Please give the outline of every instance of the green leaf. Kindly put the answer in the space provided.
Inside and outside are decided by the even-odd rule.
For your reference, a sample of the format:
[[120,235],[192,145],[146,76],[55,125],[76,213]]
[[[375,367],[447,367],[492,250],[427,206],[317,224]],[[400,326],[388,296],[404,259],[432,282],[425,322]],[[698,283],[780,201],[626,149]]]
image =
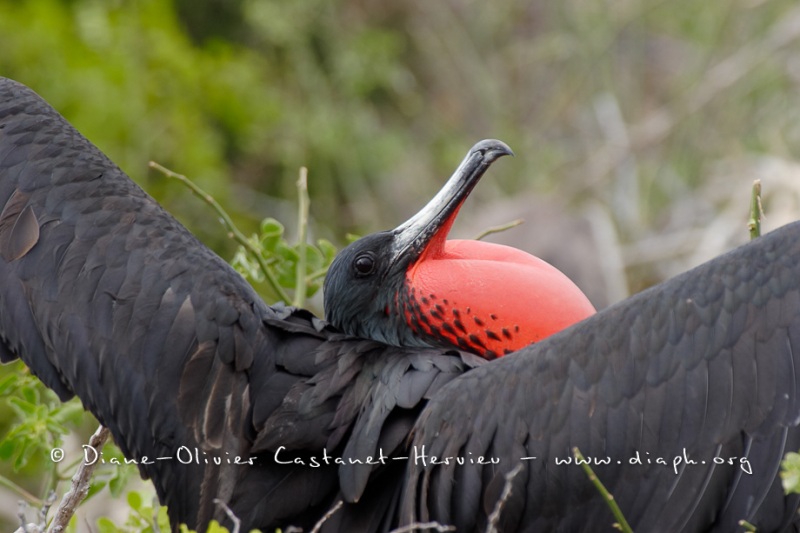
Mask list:
[[290,263],[296,263],[299,258],[299,254],[296,248],[291,246],[284,242],[279,242],[274,251],[275,255],[284,261]]
[[44,413],[43,418],[47,430],[55,435],[63,435],[69,433],[69,429],[58,421],[55,417],[55,414],[49,416]]
[[135,491],[128,492],[127,499],[128,505],[134,510],[138,511],[141,510],[143,501],[142,497],[140,493]]
[[113,521],[106,517],[101,517],[96,521],[97,529],[98,533],[123,533],[123,531],[114,524]]
[[31,417],[36,413],[38,406],[34,403],[28,400],[20,398],[13,397],[8,399],[9,405],[14,409],[18,416],[22,418]]
[[273,218],[267,218],[262,221],[260,226],[261,232],[260,242],[266,254],[270,254],[273,253],[277,245],[281,242],[285,229],[281,223]]
[[16,388],[20,378],[18,375],[11,373],[4,377],[0,378],[0,396],[5,396],[11,393]]
[[72,400],[62,404],[53,412],[53,416],[56,421],[63,424],[78,424],[83,417],[85,416],[86,412],[77,397]]
[[116,498],[120,496],[127,485],[131,478],[131,469],[126,467],[124,468],[115,468],[115,475],[113,475],[108,484],[111,495]]
[[212,520],[209,525],[207,533],[229,533],[229,530],[225,527],[220,525],[216,520]]
[[0,441],[0,457],[3,461],[7,461],[11,459],[14,453],[15,444],[13,440],[5,439],[2,441]]
[[236,270],[246,278],[259,282],[263,281],[263,274],[257,262],[251,259],[250,254],[240,245],[231,263]]
[[800,493],[800,454],[793,452],[787,453],[782,463],[780,475],[782,479],[782,483],[785,493]]
[[101,491],[108,485],[108,481],[104,479],[100,479],[96,476],[94,476],[90,485],[86,498],[88,500]]
[[324,261],[325,265],[330,265],[334,259],[337,253],[337,248],[329,241],[325,239],[319,239],[317,242],[317,246],[322,253],[324,257]]
[[[171,531],[171,524],[169,519],[167,507],[162,506],[158,508],[157,519],[157,523],[159,527],[162,532]],[[186,525],[182,525],[181,531],[183,531]],[[188,531],[188,528],[185,530]]]
[[325,266],[325,262],[326,258],[323,252],[319,248],[315,246],[310,245],[306,247],[307,273],[313,272]]
[[40,400],[40,395],[38,387],[34,384],[23,386],[20,391],[23,399],[32,404],[38,404]]

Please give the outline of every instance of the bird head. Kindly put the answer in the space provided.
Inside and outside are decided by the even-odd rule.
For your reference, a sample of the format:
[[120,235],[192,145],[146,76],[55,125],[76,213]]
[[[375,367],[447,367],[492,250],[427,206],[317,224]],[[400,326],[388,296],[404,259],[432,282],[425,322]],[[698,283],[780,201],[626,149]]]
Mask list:
[[490,165],[500,157],[514,154],[507,145],[497,140],[484,140],[473,146],[446,184],[422,210],[395,229],[376,233],[357,240],[339,253],[330,267],[324,283],[324,303],[327,320],[345,333],[398,346],[445,346],[471,351],[487,358],[493,358],[527,345],[594,313],[594,309],[580,290],[558,270],[537,258],[510,247],[477,241],[445,240],[463,203]]

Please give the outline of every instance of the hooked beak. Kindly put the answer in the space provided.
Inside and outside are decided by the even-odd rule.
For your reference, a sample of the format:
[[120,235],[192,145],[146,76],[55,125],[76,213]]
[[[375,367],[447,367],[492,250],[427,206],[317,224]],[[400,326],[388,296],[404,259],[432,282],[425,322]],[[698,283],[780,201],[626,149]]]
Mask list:
[[393,230],[394,236],[392,266],[401,259],[407,259],[409,263],[403,262],[406,266],[416,262],[426,250],[441,249],[460,208],[477,183],[492,163],[504,155],[513,155],[512,150],[504,143],[498,140],[491,139],[480,141],[471,148],[464,159],[444,186],[426,206],[410,219]]

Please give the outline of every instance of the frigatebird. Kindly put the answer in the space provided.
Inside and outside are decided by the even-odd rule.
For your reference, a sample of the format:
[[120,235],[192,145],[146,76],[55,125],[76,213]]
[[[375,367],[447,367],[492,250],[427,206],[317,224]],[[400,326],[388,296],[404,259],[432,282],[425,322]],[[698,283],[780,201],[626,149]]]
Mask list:
[[464,201],[487,169],[498,158],[512,153],[508,146],[498,140],[484,140],[474,146],[439,193],[417,214],[394,230],[376,233],[358,240],[339,253],[327,273],[324,286],[326,319],[336,327],[353,336],[369,338],[397,346],[445,346],[470,351],[488,359],[504,355],[544,338],[593,314],[594,307],[576,285],[557,269],[540,259],[511,247],[474,240],[447,240],[447,236]]
[[398,346],[348,335],[304,310],[266,305],[240,276],[196,239],[43,100],[21,84],[2,79],[0,93],[0,361],[20,359],[63,399],[76,395],[111,432],[125,455],[139,462],[141,475],[151,478],[173,521],[204,529],[212,517],[231,524],[213,498],[223,500],[245,527],[312,526],[341,500],[344,504],[321,523],[324,531],[382,531],[430,520],[466,531],[482,531],[490,521],[501,531],[609,531],[614,518],[582,470],[569,462],[573,446],[596,461],[595,469],[636,531],[733,531],[741,518],[768,532],[797,528],[798,497],[783,495],[777,470],[784,452],[800,448],[798,381],[800,334],[800,224],[791,224],[495,361],[447,346]]

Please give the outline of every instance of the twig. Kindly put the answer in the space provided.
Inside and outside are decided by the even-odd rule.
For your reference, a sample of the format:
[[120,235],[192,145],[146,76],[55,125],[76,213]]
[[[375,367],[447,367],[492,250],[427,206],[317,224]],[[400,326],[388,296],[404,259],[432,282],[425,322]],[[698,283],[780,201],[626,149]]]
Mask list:
[[46,527],[47,517],[50,509],[56,500],[56,494],[55,490],[51,490],[47,497],[44,501],[39,511],[39,526],[42,531],[45,531]]
[[35,506],[39,506],[43,505],[44,501],[27,491],[4,476],[0,476],[0,486],[4,487],[14,492],[25,500],[31,505]]
[[20,500],[18,503],[17,517],[21,526],[14,533],[33,533],[31,528],[35,529],[36,533],[40,531],[38,527],[34,524],[28,524],[27,521],[26,511],[28,510],[26,502]]
[[524,223],[524,219],[518,218],[508,223],[488,228],[480,233],[475,237],[475,240],[481,240],[490,235],[493,234],[502,232],[520,225]]
[[[442,525],[437,522],[427,522],[425,523],[413,523],[390,531],[390,533],[407,533],[419,530],[434,529],[439,532],[456,531],[455,526],[446,526]],[[316,523],[310,533],[318,533],[326,522],[338,511],[340,510],[344,503],[342,500],[338,500],[336,504],[328,510],[324,516]],[[303,530],[292,526],[283,531],[286,533],[299,533]]]
[[219,216],[223,224],[228,230],[232,238],[238,243],[255,259],[263,273],[269,285],[276,294],[278,299],[288,302],[290,301],[289,297],[281,287],[272,272],[268,267],[259,251],[235,225],[231,218],[218,202],[209,194],[195,184],[185,176],[172,171],[153,161],[148,165],[168,177],[179,180],[185,185],[197,196],[215,210]]
[[38,524],[27,523],[26,512],[30,504],[22,500],[18,501],[18,506],[17,517],[20,522],[20,527],[13,533],[44,533],[46,530],[46,522],[49,511],[56,499],[56,495],[55,491],[51,491],[47,498],[42,501],[38,514]]
[[578,448],[574,446],[573,451],[575,458],[596,488],[600,493],[606,502],[616,520],[615,527],[624,533],[633,533],[631,527],[628,523],[619,507],[616,503],[612,495],[597,477]]
[[751,533],[755,533],[757,530],[756,526],[752,524],[745,520],[739,520],[738,525],[742,527],[746,532]]
[[486,533],[497,533],[498,529],[497,528],[502,510],[512,491],[512,484],[513,480],[519,473],[522,469],[522,464],[517,464],[517,466],[506,474],[504,487],[500,497],[496,503],[492,513],[489,515]]
[[297,183],[298,193],[298,211],[299,215],[298,226],[298,260],[296,274],[296,284],[293,305],[298,308],[302,307],[305,301],[306,291],[306,281],[307,243],[306,244],[309,209],[309,199],[307,181],[307,167],[301,167],[299,173],[299,178]]
[[241,521],[230,508],[225,502],[218,498],[216,498],[212,501],[223,510],[227,515],[233,523],[233,530],[229,533],[239,533],[241,526]]
[[306,278],[306,283],[314,282],[318,279],[323,278],[326,276],[328,269],[329,268],[325,267],[309,274]]
[[151,519],[151,525],[154,533],[161,533],[160,525],[158,521],[159,509],[159,501],[157,497],[158,496],[154,496],[153,501]]
[[[71,518],[80,504],[85,498],[88,493],[91,479],[93,473],[99,463],[97,461],[90,464],[86,462],[82,462],[72,479],[72,484],[70,489],[64,496],[59,506],[56,511],[54,519],[48,533],[59,533],[65,530]],[[109,430],[101,425],[89,439],[89,445],[99,453],[109,436]]]
[[761,201],[761,180],[757,179],[753,183],[750,210],[750,217],[748,223],[748,227],[751,240],[761,236],[761,224],[763,217],[763,211]]
[[326,513],[315,525],[311,531],[311,533],[318,533],[321,529],[324,523],[332,517],[344,504],[343,500],[338,500],[336,504],[330,509]]
[[434,522],[417,523],[413,523],[390,531],[390,533],[407,533],[419,530],[434,529],[439,532],[456,531],[456,527],[451,525],[443,525],[433,521]]

